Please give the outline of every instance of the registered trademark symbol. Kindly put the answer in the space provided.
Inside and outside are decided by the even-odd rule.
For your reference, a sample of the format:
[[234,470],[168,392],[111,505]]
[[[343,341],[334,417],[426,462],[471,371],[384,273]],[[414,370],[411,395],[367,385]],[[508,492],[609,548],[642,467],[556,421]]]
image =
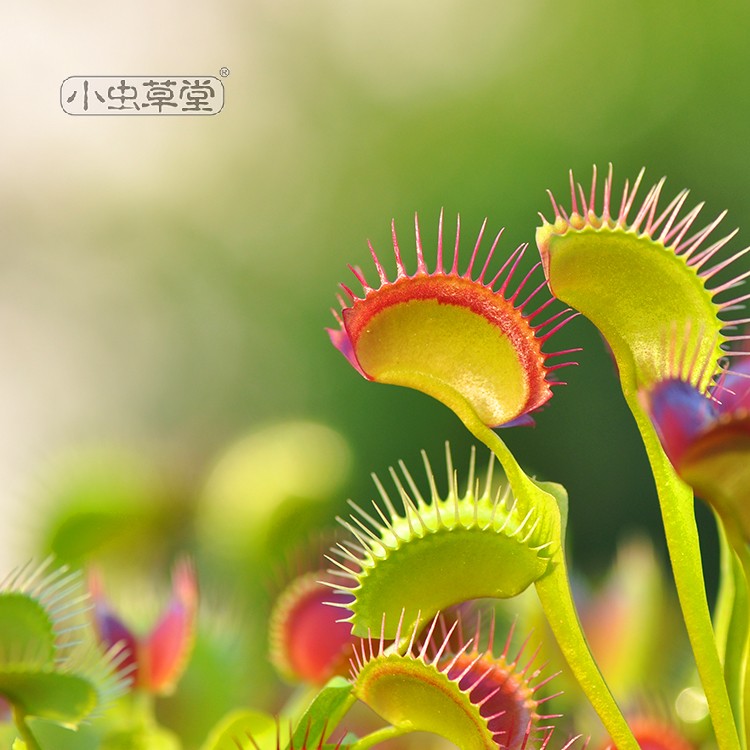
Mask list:
[[228,77],[230,73],[230,69],[227,67],[222,67],[219,72],[222,77]]

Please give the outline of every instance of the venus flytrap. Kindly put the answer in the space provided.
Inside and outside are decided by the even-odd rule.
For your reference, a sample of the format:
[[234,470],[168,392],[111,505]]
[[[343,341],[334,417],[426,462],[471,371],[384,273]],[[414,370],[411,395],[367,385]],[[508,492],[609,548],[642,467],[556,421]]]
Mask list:
[[717,512],[737,552],[750,541],[750,469],[746,460],[750,453],[750,361],[746,360],[719,371],[715,377],[716,383],[704,392],[692,385],[691,371],[706,370],[706,365],[691,357],[695,364],[683,374],[673,368],[664,379],[641,392],[641,400],[651,417],[666,453],[679,475]]
[[0,694],[12,707],[15,724],[21,739],[13,746],[33,750],[40,750],[40,746],[28,723],[29,718],[41,718],[68,728],[75,728],[96,713],[101,714],[109,703],[125,691],[128,679],[127,671],[119,673],[122,661],[116,648],[100,649],[86,619],[89,603],[80,574],[63,567],[55,569],[49,560],[37,568],[26,566],[11,573],[0,585]]
[[402,479],[394,470],[391,475],[403,506],[403,514],[397,512],[391,497],[379,479],[374,477],[381,496],[382,505],[373,502],[374,515],[352,502],[353,512],[349,521],[340,519],[357,543],[339,543],[329,559],[338,567],[338,581],[331,585],[349,602],[335,604],[350,615],[343,620],[351,623],[354,633],[364,638],[384,617],[383,636],[393,640],[398,632],[409,632],[419,619],[429,619],[447,607],[466,600],[485,597],[510,598],[522,592],[545,573],[550,564],[551,550],[558,541],[549,523],[535,508],[513,498],[509,486],[494,488],[492,457],[483,483],[475,482],[473,454],[464,492],[459,490],[450,450],[445,447],[449,490],[443,498],[438,490],[429,459],[422,453],[430,489],[429,500],[425,499],[405,464],[400,464]]
[[748,727],[747,684],[750,619],[747,582],[750,578],[750,517],[748,510],[750,472],[748,468],[750,456],[750,421],[747,416],[750,403],[750,384],[747,359],[738,361],[715,376],[716,382],[705,393],[691,384],[697,377],[691,375],[694,371],[707,369],[707,363],[701,363],[695,356],[689,357],[684,342],[671,347],[675,350],[683,349],[678,361],[691,360],[689,367],[673,366],[666,371],[664,379],[641,392],[641,401],[650,415],[666,453],[678,474],[714,511],[719,524],[722,547],[722,587],[715,619],[727,686],[740,733]]
[[540,304],[537,296],[547,286],[545,281],[523,295],[526,286],[541,263],[534,266],[510,293],[509,286],[526,249],[524,244],[515,250],[489,281],[485,280],[502,232],[497,235],[477,275],[475,269],[485,229],[483,224],[465,272],[458,272],[460,224],[457,228],[452,265],[446,272],[443,254],[443,220],[441,215],[438,232],[436,270],[430,274],[426,266],[419,227],[415,217],[417,267],[414,274],[407,274],[393,224],[392,233],[397,270],[395,280],[391,282],[371,245],[370,250],[380,281],[378,288],[371,287],[358,267],[350,267],[365,292],[362,298],[341,284],[352,305],[340,299],[341,313],[333,312],[340,327],[329,331],[332,342],[367,380],[410,386],[442,401],[466,422],[477,420],[492,427],[534,423],[531,415],[552,397],[553,371],[576,363],[567,359],[552,365],[549,360],[574,353],[577,349],[546,353],[541,350],[544,343],[576,314],[564,309],[540,322],[536,320],[555,300],[549,296]]
[[181,746],[175,734],[158,725],[154,711],[154,698],[172,693],[188,662],[194,643],[198,604],[198,584],[194,565],[187,559],[180,559],[174,566],[172,577],[172,597],[149,632],[144,635],[137,635],[112,607],[107,599],[100,575],[92,570],[89,575],[89,588],[94,605],[92,618],[98,639],[107,648],[118,654],[131,680],[130,689],[121,702],[119,715],[113,713],[112,720],[103,733],[102,744],[103,749],[145,745],[156,750],[178,750]]
[[260,748],[269,750],[277,746],[284,747],[289,738],[280,736],[280,725],[272,716],[259,711],[238,709],[225,716],[210,733],[200,750],[256,750]]
[[[378,632],[358,641],[351,659],[350,681],[335,677],[315,697],[309,707],[291,722],[285,739],[274,745],[268,730],[274,720],[256,712],[239,712],[229,716],[216,730],[203,750],[271,750],[275,748],[347,747],[353,750],[363,750],[415,731],[428,731],[469,750],[494,750],[506,748],[543,750],[549,746],[553,728],[548,722],[559,717],[544,710],[544,705],[556,695],[549,693],[548,684],[558,675],[545,673],[546,664],[537,664],[537,653],[524,657],[527,640],[512,658],[510,654],[512,627],[500,654],[494,652],[494,617],[489,623],[478,620],[472,637],[465,637],[460,615],[448,619],[438,614],[427,623],[419,616],[407,630],[402,610],[393,629],[387,629],[384,615]],[[350,734],[334,744],[330,738],[357,698],[387,721],[388,725],[357,738]],[[576,737],[564,745],[564,750],[572,745]],[[385,635],[394,629],[393,640]],[[286,729],[283,718],[278,728]]]
[[733,310],[745,299],[744,295],[719,302],[716,297],[735,288],[750,272],[744,273],[710,288],[706,284],[746,252],[747,248],[719,263],[712,260],[736,232],[707,245],[708,239],[725,214],[690,235],[701,205],[680,217],[688,191],[682,191],[664,210],[657,210],[664,179],[649,190],[640,208],[633,210],[643,171],[631,189],[626,181],[619,210],[614,210],[611,167],[604,186],[601,214],[596,211],[597,189],[596,169],[588,198],[571,174],[571,210],[568,214],[552,196],[554,223],[544,220],[537,232],[537,240],[552,293],[587,316],[605,337],[617,363],[623,394],[640,430],[656,483],[677,590],[689,636],[709,706],[718,744],[723,750],[745,746],[738,735],[715,642],[705,590],[691,488],[681,480],[663,450],[651,419],[639,400],[639,390],[650,388],[663,377],[664,362],[669,360],[669,351],[665,346],[665,324],[686,332],[685,348],[693,352],[694,361],[709,362],[709,366],[690,372],[689,383],[704,393],[719,360],[726,355],[725,345],[734,339],[725,332],[730,323],[719,317],[720,313]]
[[100,639],[107,647],[118,647],[123,651],[132,674],[133,690],[142,690],[154,695],[167,695],[174,691],[177,682],[187,664],[194,640],[198,605],[198,585],[194,565],[187,559],[181,559],[175,564],[172,576],[172,596],[155,624],[146,636],[138,637],[113,609],[107,599],[100,575],[92,570],[89,577],[89,586],[94,604],[94,623]]
[[[523,291],[539,263],[513,289],[509,289],[525,247],[519,247],[489,281],[484,281],[500,236],[496,238],[478,274],[474,272],[484,230],[483,226],[464,274],[459,271],[460,232],[457,227],[451,270],[444,268],[442,215],[438,233],[436,270],[430,274],[426,266],[418,224],[416,228],[417,271],[410,275],[406,270],[394,229],[393,242],[397,273],[391,282],[373,249],[369,247],[381,282],[377,288],[370,286],[359,268],[351,268],[364,290],[361,298],[342,285],[351,303],[335,315],[340,328],[329,331],[332,341],[359,373],[372,381],[410,386],[436,398],[451,408],[477,438],[486,444],[501,463],[521,515],[517,526],[495,513],[500,506],[487,497],[467,502],[468,514],[463,516],[451,476],[454,523],[440,508],[441,502],[435,491],[429,506],[417,494],[411,499],[397,480],[405,515],[399,516],[384,493],[385,513],[375,505],[379,520],[360,509],[348,527],[358,541],[359,556],[340,550],[362,569],[359,576],[344,568],[343,573],[353,578],[353,625],[359,636],[378,626],[379,611],[407,606],[429,612],[476,595],[512,597],[534,582],[552,630],[574,674],[620,750],[638,747],[589,651],[573,603],[564,557],[564,536],[568,497],[561,485],[537,482],[527,476],[492,427],[532,423],[531,414],[550,400],[555,370],[573,363],[567,359],[552,365],[549,360],[577,350],[546,353],[542,348],[549,338],[575,315],[567,308],[539,322],[535,321],[555,299],[536,300],[546,285],[544,281],[524,296]],[[477,590],[477,576],[465,576],[461,593],[450,575],[445,575],[446,563],[455,570],[468,562],[477,571],[474,549],[484,559],[504,560],[503,569],[482,577],[485,594]],[[419,555],[422,575],[430,579],[431,585],[409,584],[415,566],[393,561]],[[358,619],[357,600],[370,592],[370,580],[378,581],[365,621]],[[458,540],[469,533],[475,538],[471,545]]]
[[[482,630],[480,619],[473,637],[465,639],[459,616],[449,629],[441,617],[436,615],[428,624],[426,634],[418,637],[423,621],[418,618],[402,638],[405,622],[403,610],[397,621],[393,646],[385,645],[386,619],[384,615],[379,637],[368,636],[355,653],[352,674],[354,694],[389,722],[396,731],[427,731],[435,733],[467,750],[495,750],[499,747],[516,748],[538,747],[539,736],[543,737],[541,746],[546,747],[552,728],[544,722],[557,717],[543,713],[542,705],[549,699],[536,694],[553,676],[542,676],[543,667],[534,667],[535,656],[521,663],[524,646],[513,659],[509,657],[511,632],[500,655],[493,654],[494,622],[490,628],[487,646],[479,647]],[[369,745],[361,740],[353,747],[363,750]],[[436,633],[438,622],[442,633]]]
[[[294,577],[277,597],[269,619],[269,658],[276,669],[285,679],[293,683],[300,682],[321,687],[334,676],[347,674],[354,641],[350,626],[342,622],[337,622],[331,600],[338,597],[323,582],[332,583],[332,579],[327,572],[322,570],[302,573]],[[339,595],[335,604],[345,607],[351,602],[351,596]]]

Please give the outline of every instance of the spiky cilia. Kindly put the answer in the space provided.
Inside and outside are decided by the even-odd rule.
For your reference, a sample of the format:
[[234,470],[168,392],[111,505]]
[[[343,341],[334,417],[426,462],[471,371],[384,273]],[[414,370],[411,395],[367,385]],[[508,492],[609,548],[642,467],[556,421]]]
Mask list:
[[[480,648],[483,626],[481,615],[477,620],[471,648],[463,650],[461,644],[468,642],[463,632],[462,617],[457,617],[458,645],[457,651],[462,650],[456,659],[446,654],[440,661],[451,666],[446,674],[452,679],[457,680],[460,688],[468,691],[473,702],[480,706],[481,713],[488,718],[488,725],[499,745],[504,748],[523,747],[529,739],[539,733],[543,734],[555,727],[545,722],[560,718],[560,714],[543,713],[543,705],[561,693],[543,695],[539,692],[560,672],[542,677],[546,664],[536,665],[539,648],[530,657],[523,657],[529,641],[528,636],[513,657],[509,655],[515,628],[515,622],[510,628],[500,655],[494,654],[495,618],[493,612],[490,621],[486,644]],[[441,628],[444,638],[449,636],[441,616]]]
[[475,270],[486,224],[485,220],[465,271],[459,272],[460,221],[457,225],[452,265],[446,271],[443,254],[443,218],[441,213],[438,233],[436,266],[433,272],[427,270],[418,222],[415,216],[417,266],[413,275],[406,272],[393,223],[392,234],[397,276],[391,281],[371,244],[370,249],[380,282],[378,288],[370,285],[359,268],[349,266],[363,288],[364,296],[358,297],[348,286],[341,284],[351,303],[348,307],[340,297],[341,314],[333,311],[340,328],[328,330],[334,344],[366,379],[408,386],[433,396],[453,409],[465,421],[477,418],[489,427],[534,423],[530,415],[551,398],[555,370],[574,363],[566,360],[551,365],[549,359],[570,354],[578,349],[544,353],[541,346],[574,316],[568,309],[540,319],[554,299],[537,297],[547,285],[545,280],[524,296],[523,290],[541,264],[537,263],[512,290],[513,280],[527,246],[520,245],[488,281],[489,268],[502,232],[497,235],[479,272]]
[[[481,626],[479,621],[473,638],[464,639],[459,617],[448,629],[439,614],[432,619],[425,634],[417,637],[423,622],[418,619],[409,630],[405,630],[403,612],[398,620],[394,645],[388,646],[384,636],[387,618],[383,617],[379,636],[370,636],[363,641],[352,662],[352,679],[356,696],[395,727],[435,733],[463,748],[474,750],[519,750],[548,744],[553,728],[543,722],[559,716],[541,713],[541,706],[547,699],[536,694],[553,676],[541,676],[544,667],[533,667],[536,654],[521,666],[520,661],[525,644],[512,661],[508,659],[512,631],[500,656],[493,655],[493,632],[485,649],[479,649]],[[443,634],[435,634],[439,622]]]
[[[683,463],[690,454],[701,453],[698,442],[721,425],[726,426],[735,421],[742,423],[746,415],[747,370],[748,360],[736,361],[734,367],[716,366],[712,356],[701,361],[698,346],[691,353],[690,326],[680,334],[674,325],[669,331],[664,333],[666,342],[661,353],[663,364],[659,368],[660,378],[647,387],[640,387],[638,394],[640,403],[650,417],[659,436],[665,452],[678,473],[682,474]],[[705,382],[710,384],[704,389],[699,385]]]
[[[396,617],[403,620],[405,632],[423,616],[428,617],[454,603],[482,597],[511,598],[534,583],[548,621],[570,667],[601,718],[623,750],[637,747],[611,694],[593,660],[580,627],[568,581],[562,545],[566,497],[563,488],[549,484],[543,485],[557,495],[526,493],[514,498],[508,487],[493,488],[491,461],[483,487],[475,480],[472,460],[465,492],[461,495],[448,451],[448,493],[443,499],[436,487],[429,462],[424,459],[430,487],[429,502],[422,495],[404,464],[400,466],[404,482],[395,471],[390,472],[404,508],[403,515],[397,513],[388,493],[377,480],[383,505],[373,502],[375,516],[354,503],[350,522],[339,519],[355,539],[338,545],[329,559],[340,569],[334,572],[342,582],[332,588],[354,597],[350,605],[333,604],[346,610],[355,634],[364,637],[382,627],[383,638],[397,638]],[[379,626],[384,612],[387,619]]]
[[[726,354],[726,344],[738,338],[727,331],[745,320],[723,321],[718,314],[736,310],[750,295],[739,295],[718,302],[717,296],[734,289],[750,272],[744,272],[710,287],[717,276],[750,250],[745,248],[719,263],[712,260],[736,234],[737,229],[708,245],[709,238],[726,215],[726,211],[697,231],[693,228],[703,204],[680,216],[689,191],[683,190],[662,210],[657,209],[665,177],[649,189],[639,208],[634,208],[644,169],[639,173],[631,188],[626,180],[618,211],[613,202],[613,170],[611,164],[603,188],[602,211],[597,213],[597,172],[595,166],[588,196],[570,171],[570,213],[549,193],[555,217],[551,224],[541,213],[542,225],[537,231],[537,242],[553,293],[594,321],[611,345],[623,377],[634,377],[639,385],[649,385],[660,375],[654,371],[654,354],[658,349],[665,323],[684,329],[691,325],[690,342],[703,361],[712,353],[715,363]],[[708,386],[710,371],[699,385],[703,391]]]
[[363,637],[378,626],[386,613],[385,637],[393,639],[399,616],[408,630],[420,615],[428,618],[449,606],[472,598],[488,597],[505,598],[516,596],[544,574],[559,543],[554,524],[540,509],[513,498],[507,485],[493,485],[494,457],[492,453],[483,483],[475,478],[475,453],[472,449],[468,477],[463,491],[459,490],[450,450],[446,444],[448,490],[444,497],[438,490],[428,457],[422,452],[430,493],[426,500],[403,462],[399,463],[401,476],[391,468],[391,476],[403,506],[403,512],[399,513],[381,482],[374,477],[383,505],[373,501],[374,515],[350,501],[353,511],[350,520],[339,519],[355,538],[333,548],[330,560],[337,567],[330,572],[340,581],[331,585],[343,595],[348,595],[354,600],[349,603],[332,603],[351,613],[345,620],[352,623],[353,633]]

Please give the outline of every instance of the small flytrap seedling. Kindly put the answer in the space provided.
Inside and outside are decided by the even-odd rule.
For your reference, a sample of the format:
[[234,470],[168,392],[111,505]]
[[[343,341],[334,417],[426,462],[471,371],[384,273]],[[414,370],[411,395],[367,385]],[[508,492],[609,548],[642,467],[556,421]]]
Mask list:
[[[370,380],[414,387],[447,404],[499,460],[507,478],[511,497],[503,502],[493,496],[488,482],[475,496],[473,475],[461,499],[450,468],[448,497],[442,499],[432,484],[430,504],[419,495],[408,471],[403,475],[413,497],[393,475],[405,512],[398,515],[387,493],[382,492],[384,510],[375,504],[376,518],[357,506],[348,527],[356,539],[355,548],[338,547],[345,560],[341,573],[352,581],[341,586],[354,596],[352,621],[355,634],[364,636],[377,629],[382,612],[408,607],[407,623],[413,621],[416,610],[431,615],[442,607],[478,596],[511,597],[534,583],[551,628],[574,674],[620,750],[638,747],[590,653],[578,621],[568,579],[564,552],[567,494],[560,485],[536,481],[526,475],[492,427],[531,423],[531,414],[550,400],[557,370],[572,363],[567,357],[576,350],[545,352],[542,346],[575,315],[569,308],[550,315],[547,310],[555,299],[544,293],[546,280],[525,291],[540,262],[519,281],[513,279],[526,247],[521,245],[488,281],[488,272],[499,238],[498,234],[478,274],[475,270],[484,231],[483,225],[465,272],[459,272],[460,231],[457,227],[451,270],[445,270],[443,256],[443,222],[440,218],[435,272],[427,270],[418,223],[416,229],[416,272],[407,273],[394,229],[393,242],[397,273],[391,282],[374,250],[370,247],[381,285],[374,289],[358,268],[351,268],[364,290],[361,297],[342,285],[351,302],[335,315],[340,328],[329,331],[333,342],[359,372]],[[359,566],[359,572],[352,574],[349,562]]]

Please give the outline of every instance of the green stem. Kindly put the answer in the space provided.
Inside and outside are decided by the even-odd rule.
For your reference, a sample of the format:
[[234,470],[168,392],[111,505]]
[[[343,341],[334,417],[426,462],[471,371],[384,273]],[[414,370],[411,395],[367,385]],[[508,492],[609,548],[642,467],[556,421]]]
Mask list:
[[677,475],[663,450],[652,424],[635,397],[623,388],[626,399],[638,425],[650,462],[660,503],[664,529],[676,587],[688,635],[709,709],[719,750],[737,750],[741,747],[718,651],[706,596],[699,539],[694,512],[694,499],[692,491]]
[[31,730],[26,722],[26,715],[18,706],[14,706],[13,711],[14,722],[21,738],[26,746],[26,750],[42,750],[38,742],[32,733]]
[[[748,598],[748,581],[750,581],[750,557],[747,546],[737,524],[728,519],[723,519],[717,514],[718,526],[722,552],[722,575],[725,574],[725,556],[730,567],[729,573],[732,584],[732,605],[726,635],[724,654],[724,669],[725,679],[743,749],[747,747],[748,739],[747,734],[748,728],[747,703],[748,669],[750,657],[750,604]],[[728,507],[726,503],[722,507]]]
[[349,746],[349,750],[367,750],[371,747],[380,743],[402,735],[412,730],[393,726],[388,726],[375,731],[357,740]]
[[579,620],[571,592],[563,554],[559,552],[549,572],[535,584],[547,621],[574,676],[604,725],[618,750],[638,749],[638,745],[600,671],[591,653]]
[[514,495],[519,498],[525,498],[538,507],[543,508],[545,517],[557,519],[555,535],[559,544],[551,556],[549,571],[536,582],[536,588],[547,619],[554,635],[574,675],[611,737],[618,750],[638,750],[638,745],[600,671],[587,644],[576,610],[570,587],[564,555],[564,531],[566,518],[561,517],[567,508],[561,509],[555,498],[527,476],[498,435],[478,420],[464,420],[467,428],[495,454],[502,465]]
[[745,714],[744,700],[748,654],[748,624],[747,559],[741,561],[740,552],[737,548],[737,540],[730,540],[728,529],[717,512],[716,517],[720,548],[720,586],[714,616],[714,624],[718,651],[723,664],[725,681],[743,749],[747,747],[747,738],[745,734],[746,719]]
[[747,554],[744,554],[741,560],[734,559],[735,596],[728,636],[726,655],[724,664],[725,680],[735,714],[735,718],[743,748],[747,747],[748,739],[746,735],[747,719],[745,708],[748,661],[748,639],[750,635],[748,631],[748,601],[747,580],[749,572]]
[[717,647],[720,658],[725,665],[729,634],[734,607],[735,593],[735,569],[736,561],[734,552],[728,540],[720,517],[715,513],[720,549],[719,588],[713,614],[713,625]]
[[155,716],[155,698],[154,694],[144,689],[135,689],[130,696],[130,707],[131,725],[134,727],[141,727],[145,729],[153,729],[158,725]]

